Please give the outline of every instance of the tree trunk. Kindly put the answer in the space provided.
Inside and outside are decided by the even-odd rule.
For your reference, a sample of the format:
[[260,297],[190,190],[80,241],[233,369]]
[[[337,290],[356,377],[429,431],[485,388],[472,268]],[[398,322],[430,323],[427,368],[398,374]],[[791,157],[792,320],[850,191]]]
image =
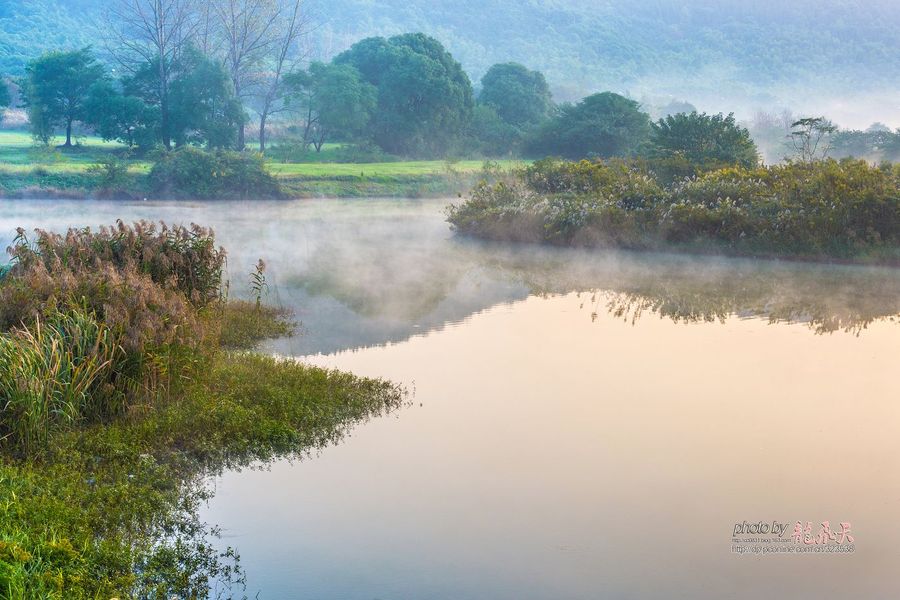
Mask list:
[[171,150],[171,136],[169,126],[170,121],[169,116],[169,110],[167,76],[167,69],[164,62],[165,58],[161,53],[159,59],[159,66],[158,70],[159,78],[161,125],[161,132],[163,144],[167,150]]
[[265,110],[261,111],[260,120],[259,143],[260,152],[264,153],[266,149],[266,125],[267,115]]
[[67,121],[66,132],[66,141],[64,145],[66,147],[71,147],[72,145],[71,141],[72,129],[72,120],[70,117]]
[[[236,150],[241,152],[245,150],[246,144],[245,130],[246,122],[246,115],[243,111],[243,98],[241,88],[241,83],[238,77],[236,76],[232,78],[235,95],[241,103],[242,108],[241,115],[241,120],[238,126],[238,137],[236,145]],[[239,67],[233,67],[233,72],[237,73]]]

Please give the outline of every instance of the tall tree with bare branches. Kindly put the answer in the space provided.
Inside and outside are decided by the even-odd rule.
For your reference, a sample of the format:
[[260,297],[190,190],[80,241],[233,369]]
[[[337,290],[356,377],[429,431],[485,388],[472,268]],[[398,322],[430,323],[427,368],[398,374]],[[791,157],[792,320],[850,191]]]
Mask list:
[[196,10],[199,0],[112,0],[108,6],[106,16],[112,41],[117,47],[112,54],[126,71],[134,73],[149,64],[153,65],[157,76],[156,84],[161,115],[161,138],[166,148],[171,148],[170,113],[170,86],[172,74],[172,66],[186,47],[193,41],[199,26]]
[[266,131],[268,119],[277,113],[288,109],[284,101],[285,96],[284,75],[295,70],[305,57],[304,41],[310,31],[312,24],[311,14],[307,11],[304,0],[277,0],[279,4],[279,15],[276,23],[277,27],[273,34],[273,41],[267,48],[264,59],[264,69],[260,75],[257,96],[259,119],[259,150],[264,153],[267,144]]
[[[279,22],[284,18],[285,4],[280,0],[212,0],[209,5],[215,17],[222,41],[221,48],[225,65],[230,75],[237,97],[244,101],[249,97],[254,87],[260,84],[260,73],[267,55],[271,54],[272,48],[280,43],[282,34]],[[238,134],[238,150],[245,147],[245,125],[241,124]]]

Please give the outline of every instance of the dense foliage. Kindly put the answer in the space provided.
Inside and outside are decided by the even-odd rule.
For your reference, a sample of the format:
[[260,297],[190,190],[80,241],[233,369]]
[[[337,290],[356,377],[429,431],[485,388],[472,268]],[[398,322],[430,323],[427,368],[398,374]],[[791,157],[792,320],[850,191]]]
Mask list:
[[689,113],[677,113],[666,117],[653,124],[650,142],[650,154],[656,161],[657,168],[667,168],[669,177],[694,175],[703,172],[734,165],[750,169],[759,163],[758,152],[748,130],[736,124],[734,115],[708,115],[694,111]]
[[362,80],[359,71],[350,64],[326,64],[314,61],[307,70],[285,75],[285,82],[288,92],[288,106],[303,115],[302,134],[301,140],[305,150],[311,145],[320,153],[325,142],[333,139],[350,140],[364,138],[376,108],[378,91],[373,85]]
[[28,109],[32,133],[35,138],[45,143],[52,137],[54,129],[61,126],[65,129],[66,137],[65,146],[72,146],[72,129],[74,121],[84,121],[88,119],[87,102],[89,91],[93,85],[104,77],[104,69],[95,59],[88,47],[80,50],[68,52],[53,51],[31,61],[26,66],[26,76],[23,82],[22,91],[24,104]]
[[597,157],[601,158],[633,156],[648,139],[651,128],[649,116],[642,111],[638,102],[611,92],[605,92],[588,96],[577,104],[560,106],[558,115],[540,128],[528,144],[526,151],[533,156],[559,156],[572,159]]
[[473,117],[467,144],[469,150],[488,156],[520,156],[525,138],[551,117],[555,108],[549,87],[542,73],[530,70],[518,63],[505,63],[492,66],[481,80],[481,89]]
[[679,248],[751,254],[849,258],[871,257],[875,260],[897,261],[900,244],[900,166],[873,167],[860,160],[793,162],[784,165],[754,168],[725,168],[663,186],[646,170],[620,161],[571,163],[547,160],[534,164],[509,181],[477,186],[467,201],[450,209],[449,220],[458,231],[485,237],[549,242],[563,244],[612,245],[633,248]]
[[267,170],[262,155],[221,150],[207,151],[188,146],[173,151],[161,153],[151,169],[149,176],[150,188],[154,194],[166,197],[180,197],[204,199],[252,198],[270,198],[280,196],[281,192],[277,179]]
[[478,97],[479,103],[493,108],[504,122],[523,131],[538,125],[550,117],[553,107],[552,95],[544,75],[537,71],[530,70],[520,64],[514,63],[494,64],[481,79],[481,91]]
[[369,38],[354,44],[350,49],[336,57],[334,62],[339,65],[350,65],[357,69],[363,79],[377,89],[378,104],[368,129],[369,136],[385,151],[403,155],[442,156],[457,143],[470,122],[474,105],[474,96],[470,80],[460,65],[436,39],[422,34],[406,34],[387,38]]

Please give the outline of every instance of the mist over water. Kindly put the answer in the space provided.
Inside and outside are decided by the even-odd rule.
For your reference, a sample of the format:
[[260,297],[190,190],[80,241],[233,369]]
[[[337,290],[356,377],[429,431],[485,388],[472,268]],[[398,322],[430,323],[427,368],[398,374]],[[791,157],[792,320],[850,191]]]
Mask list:
[[[17,226],[60,230],[142,218],[213,226],[228,255],[231,294],[247,294],[247,276],[259,257],[269,264],[270,302],[290,307],[302,323],[301,336],[267,343],[263,349],[321,365],[401,382],[414,392],[411,405],[395,415],[360,426],[346,441],[302,462],[276,461],[265,469],[226,473],[214,481],[217,493],[203,517],[223,527],[223,544],[237,547],[248,575],[248,596],[264,598],[692,598],[887,598],[896,596],[900,505],[900,391],[895,376],[900,347],[900,269],[490,244],[459,238],[448,229],[441,211],[448,201],[377,200],[258,203],[6,202],[0,212],[0,231],[7,246]],[[735,522],[852,522],[856,553],[830,556],[740,556],[731,551]]]
[[281,353],[308,355],[396,342],[463,320],[492,306],[521,301],[532,295],[549,296],[579,292],[579,306],[587,316],[604,311],[630,321],[651,314],[682,322],[723,321],[730,317],[801,323],[818,333],[845,330],[858,333],[871,323],[900,316],[900,273],[898,269],[608,250],[599,251],[491,243],[455,236],[444,220],[444,208],[454,200],[327,199],[284,202],[180,202],[10,201],[0,211],[0,245],[9,246],[18,226],[62,231],[69,227],[96,227],[115,224],[116,218],[211,226],[228,254],[229,294],[247,296],[249,275],[260,257],[268,264],[269,301],[292,309],[302,324],[302,336],[267,344],[267,348]]

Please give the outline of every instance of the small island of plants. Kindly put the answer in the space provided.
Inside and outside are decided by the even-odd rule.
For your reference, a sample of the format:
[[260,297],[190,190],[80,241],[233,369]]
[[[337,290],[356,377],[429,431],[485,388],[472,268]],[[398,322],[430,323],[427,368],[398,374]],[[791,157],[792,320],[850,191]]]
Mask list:
[[337,440],[349,425],[400,406],[404,393],[394,385],[246,352],[262,338],[291,334],[290,315],[262,303],[266,267],[261,262],[250,281],[257,296],[249,301],[226,300],[223,293],[224,250],[216,247],[212,232],[201,227],[168,227],[142,222],[130,226],[121,223],[95,231],[74,228],[63,235],[40,231],[30,240],[21,229],[11,252],[12,262],[0,270],[0,596],[11,598],[198,598],[242,584],[237,554],[211,544],[215,531],[197,519],[197,505],[210,495],[203,478],[221,469],[281,455],[298,455]]
[[900,264],[900,165],[885,163],[876,167],[858,159],[795,161],[769,166],[726,166],[683,177],[660,177],[659,163],[651,160],[567,161],[546,158],[496,183],[480,182],[465,201],[448,209],[448,220],[458,232],[488,239],[537,242],[565,245],[612,247],[820,259],[834,259]]

